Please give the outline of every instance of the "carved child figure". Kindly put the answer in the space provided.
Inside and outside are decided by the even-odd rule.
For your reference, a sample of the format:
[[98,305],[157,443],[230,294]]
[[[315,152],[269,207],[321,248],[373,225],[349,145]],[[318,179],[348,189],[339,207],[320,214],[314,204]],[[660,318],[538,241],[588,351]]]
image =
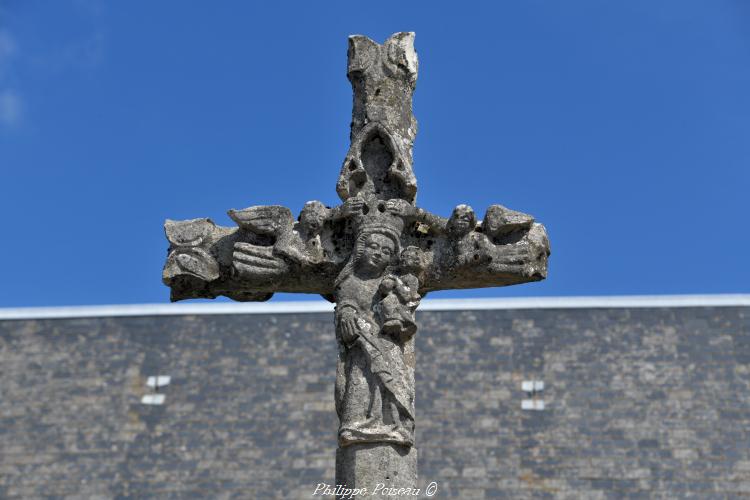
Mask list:
[[379,304],[380,316],[383,332],[390,334],[401,341],[405,341],[416,333],[415,312],[421,298],[418,292],[423,279],[426,265],[424,254],[418,247],[410,246],[403,250],[400,256],[398,274],[392,274],[383,279],[380,285],[379,292],[381,299]]
[[280,233],[274,246],[274,253],[282,256],[294,262],[305,265],[313,265],[322,262],[324,256],[323,249],[321,245],[320,234],[326,221],[331,218],[331,210],[318,201],[309,201],[304,206],[300,214],[298,223],[293,230]]
[[462,204],[457,206],[453,211],[447,223],[446,229],[452,241],[453,253],[456,263],[456,267],[460,267],[485,263],[490,260],[490,256],[487,251],[486,244],[487,240],[480,234],[475,232],[476,222],[476,214],[470,206]]
[[318,201],[310,201],[305,204],[295,225],[289,208],[278,206],[255,206],[240,210],[230,210],[229,215],[242,229],[267,240],[253,243],[242,241],[235,242],[233,250],[233,268],[238,275],[248,279],[258,279],[267,280],[276,278],[289,270],[289,262],[305,267],[318,265],[325,261],[326,256],[321,240],[321,232],[327,222],[356,216],[362,214],[363,200],[356,198],[351,198],[342,205],[333,209],[327,207]]

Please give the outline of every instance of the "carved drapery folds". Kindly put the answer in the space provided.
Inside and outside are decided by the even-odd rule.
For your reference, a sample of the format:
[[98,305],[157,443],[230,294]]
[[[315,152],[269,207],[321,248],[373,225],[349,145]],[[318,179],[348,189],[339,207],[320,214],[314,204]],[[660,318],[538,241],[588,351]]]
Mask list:
[[409,291],[400,278],[407,280],[400,266],[402,251],[401,238],[402,226],[393,215],[374,215],[364,218],[356,230],[354,247],[347,262],[336,278],[334,296],[337,305],[335,316],[337,338],[340,344],[336,384],[336,407],[340,419],[339,442],[342,447],[355,443],[386,442],[410,446],[414,441],[414,344],[412,338],[417,329],[409,309],[419,301],[417,290]]

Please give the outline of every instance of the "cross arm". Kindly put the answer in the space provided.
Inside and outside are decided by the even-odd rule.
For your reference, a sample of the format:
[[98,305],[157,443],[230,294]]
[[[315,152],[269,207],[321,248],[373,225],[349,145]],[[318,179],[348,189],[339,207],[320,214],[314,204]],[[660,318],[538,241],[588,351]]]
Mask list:
[[474,231],[468,235],[468,245],[460,241],[458,245],[446,238],[438,244],[446,250],[444,256],[433,263],[428,272],[422,292],[450,289],[461,289],[505,286],[544,280],[547,275],[547,264],[550,251],[546,230],[542,224],[533,223],[529,228],[514,235],[512,241],[498,242],[486,237],[485,233]]
[[[176,301],[193,298],[214,298],[221,295],[240,301],[266,301],[277,291],[297,293],[315,293],[331,299],[334,291],[334,280],[350,254],[354,236],[352,227],[368,208],[363,198],[351,197],[338,206],[331,208],[318,201],[307,202],[296,221],[288,208],[281,206],[255,206],[240,210],[229,210],[228,214],[238,227],[217,226],[211,219],[204,218],[179,221],[169,220],[165,221],[165,232],[170,244],[162,277],[163,281],[171,290],[170,299]],[[436,231],[440,225],[439,220],[428,215],[419,219],[431,222]]]
[[317,201],[307,202],[296,222],[288,208],[280,206],[256,206],[227,212],[239,227],[221,227],[208,218],[180,221],[166,220],[165,232],[170,244],[162,278],[164,283],[171,288],[171,301],[193,298],[214,298],[221,295],[240,301],[261,301],[269,299],[274,292],[315,293],[331,298],[335,278],[351,250],[351,237],[348,225],[352,214],[362,211],[362,200],[351,199],[336,208],[330,208]]
[[[176,301],[191,298],[213,298],[223,295],[239,301],[260,301],[269,299],[276,291],[320,294],[329,299],[333,294],[335,278],[350,255],[353,242],[352,225],[362,213],[362,199],[351,198],[338,207],[329,208],[318,202],[308,202],[296,223],[289,209],[279,206],[258,206],[228,212],[239,227],[221,227],[206,218],[183,221],[166,220],[165,231],[170,244],[167,261],[163,271],[163,282],[171,288],[171,300]],[[418,247],[425,255],[425,267],[419,293],[440,290],[503,286],[541,280],[546,277],[549,243],[544,226],[535,222],[531,216],[496,205],[489,207],[482,221],[478,223],[471,207],[459,204],[449,218],[443,218],[401,200],[386,202],[386,211],[403,220],[403,247]]]
[[548,258],[550,251],[549,242],[544,225],[535,222],[532,216],[512,210],[500,205],[493,205],[488,208],[482,221],[477,221],[474,211],[468,205],[459,205],[447,219],[418,208],[405,210],[411,230],[409,244],[419,247],[425,252],[427,263],[419,293],[447,289],[461,289],[504,286],[546,279]]

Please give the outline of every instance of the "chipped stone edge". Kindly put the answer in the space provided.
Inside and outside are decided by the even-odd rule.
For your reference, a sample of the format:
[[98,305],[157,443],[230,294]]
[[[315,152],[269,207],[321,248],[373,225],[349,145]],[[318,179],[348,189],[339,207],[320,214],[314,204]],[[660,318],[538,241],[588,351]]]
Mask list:
[[[750,306],[750,294],[716,294],[712,295],[658,295],[539,297],[442,299],[426,299],[421,302],[420,311],[496,310],[513,309],[570,309],[593,308],[654,308],[711,307],[741,307]],[[321,301],[282,301],[262,303],[210,303],[150,304],[11,308],[0,308],[0,320],[53,319],[107,317],[191,315],[268,314],[303,313],[329,313],[333,311],[333,304]]]

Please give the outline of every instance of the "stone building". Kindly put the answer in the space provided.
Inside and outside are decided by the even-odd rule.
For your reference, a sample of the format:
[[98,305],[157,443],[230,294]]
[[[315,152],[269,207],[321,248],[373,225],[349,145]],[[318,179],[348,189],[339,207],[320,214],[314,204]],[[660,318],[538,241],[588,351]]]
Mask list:
[[[741,498],[750,492],[750,296],[547,298],[543,299],[425,300],[418,314],[416,387],[420,484],[437,483],[437,498]],[[333,483],[337,424],[333,395],[336,355],[331,306],[322,302],[272,303],[259,304],[197,304],[0,310],[0,498],[311,498],[317,483]]]

